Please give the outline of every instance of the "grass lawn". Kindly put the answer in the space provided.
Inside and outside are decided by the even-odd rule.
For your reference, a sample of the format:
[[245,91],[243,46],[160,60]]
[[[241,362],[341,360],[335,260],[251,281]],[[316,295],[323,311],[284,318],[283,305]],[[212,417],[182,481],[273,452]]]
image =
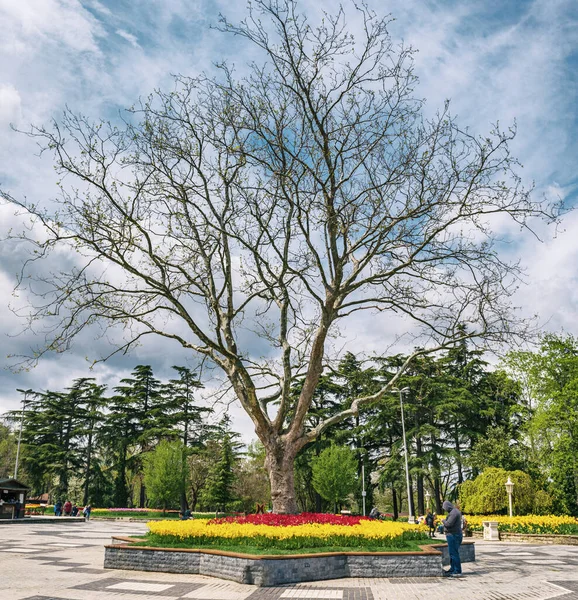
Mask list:
[[443,542],[443,540],[428,539],[426,540],[406,541],[403,546],[389,547],[307,547],[296,549],[280,549],[272,547],[267,548],[245,545],[220,545],[216,544],[208,545],[191,544],[184,540],[171,540],[157,536],[132,536],[133,538],[143,540],[131,544],[131,546],[142,546],[163,548],[209,549],[243,554],[264,555],[287,555],[335,552],[404,552],[421,551],[420,546]]
[[[128,518],[148,521],[153,520],[163,519],[180,520],[179,512],[170,512],[164,513],[155,511],[153,512],[141,512],[119,511],[115,511],[99,512],[93,511],[90,518],[105,519]],[[194,514],[189,518],[200,519],[210,519],[215,518],[215,514],[210,514],[203,513],[199,514]]]
[[120,512],[109,512],[105,514],[92,514],[90,518],[105,519],[127,518],[147,520],[156,519],[179,519],[179,514],[167,513],[165,514],[153,512],[149,513],[131,513],[119,511]]

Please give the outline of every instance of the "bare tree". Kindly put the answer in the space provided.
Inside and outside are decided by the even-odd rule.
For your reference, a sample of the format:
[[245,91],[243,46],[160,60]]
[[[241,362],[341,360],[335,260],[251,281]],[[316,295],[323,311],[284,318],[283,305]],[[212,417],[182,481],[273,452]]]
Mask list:
[[[483,138],[458,127],[447,106],[433,120],[424,118],[422,101],[415,99],[411,49],[395,45],[387,31],[388,22],[362,6],[351,8],[362,26],[356,38],[349,34],[343,9],[314,25],[297,12],[295,0],[254,0],[245,20],[235,26],[222,17],[219,28],[252,44],[265,58],[249,65],[246,77],[237,77],[229,65],[219,64],[216,77],[178,78],[173,92],[158,91],[130,111],[121,128],[105,122],[94,123],[69,111],[49,128],[31,129],[43,147],[54,152],[57,171],[76,180],[78,187],[61,184],[62,195],[46,209],[3,194],[7,200],[23,207],[42,223],[47,237],[35,241],[34,256],[23,268],[22,285],[35,261],[66,245],[83,259],[80,267],[44,276],[41,298],[30,314],[31,323],[51,323],[44,350],[65,350],[76,334],[95,322],[124,326],[126,343],[114,351],[127,351],[145,335],[162,335],[211,360],[223,370],[266,449],[275,512],[296,512],[292,466],[297,452],[331,424],[356,414],[363,405],[378,401],[396,385],[396,376],[374,395],[352,399],[351,408],[309,429],[306,418],[338,323],[363,310],[384,321],[401,315],[419,327],[424,336],[414,356],[445,347],[466,337],[498,342],[518,328],[509,303],[520,269],[499,257],[490,222],[506,216],[524,228],[531,217],[556,218],[557,209],[532,200],[515,173],[516,164],[507,147],[515,132],[495,129]],[[267,349],[261,358],[248,351],[256,335]],[[295,381],[302,382],[298,399],[290,394]]]

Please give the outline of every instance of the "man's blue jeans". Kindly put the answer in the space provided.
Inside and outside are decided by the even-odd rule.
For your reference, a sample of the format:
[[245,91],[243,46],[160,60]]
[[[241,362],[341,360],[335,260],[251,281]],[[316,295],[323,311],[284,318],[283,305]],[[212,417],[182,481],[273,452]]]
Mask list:
[[463,534],[449,534],[449,532],[446,536],[448,547],[449,554],[450,558],[450,568],[449,572],[456,574],[461,574],[462,571],[461,566],[461,562],[459,554],[459,548],[462,542],[463,538]]

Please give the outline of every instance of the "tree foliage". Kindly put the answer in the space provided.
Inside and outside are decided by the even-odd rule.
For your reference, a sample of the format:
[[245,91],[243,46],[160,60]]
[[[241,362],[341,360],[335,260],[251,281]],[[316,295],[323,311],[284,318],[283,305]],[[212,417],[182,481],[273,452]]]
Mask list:
[[355,490],[357,483],[357,462],[354,454],[350,448],[332,445],[320,453],[320,455],[313,458],[312,463],[313,485],[318,493],[324,498],[336,506],[346,500],[347,496]]
[[212,463],[209,469],[202,497],[203,503],[215,510],[226,510],[236,498],[234,489],[235,475],[235,470],[239,457],[239,443],[234,440],[238,436],[231,431],[229,418],[225,417],[220,423],[218,437],[217,454],[212,457]]
[[238,461],[235,471],[235,478],[233,488],[235,497],[238,498],[238,509],[244,512],[249,513],[254,512],[257,504],[262,505],[269,506],[271,497],[270,490],[270,485],[265,467],[265,452],[263,446],[258,442],[250,444],[245,455]]
[[[193,391],[200,387],[198,379],[185,368],[178,372],[188,379],[183,383],[183,379],[160,382],[154,376],[150,366],[138,365],[133,372],[133,377],[125,378],[113,390],[113,396],[107,395],[105,386],[97,384],[93,378],[79,378],[62,391],[49,390],[42,392],[27,390],[23,425],[21,466],[26,479],[36,493],[49,492],[56,500],[67,496],[79,503],[108,506],[146,505],[143,458],[162,440],[187,440],[188,446],[184,452],[201,451],[212,426],[206,419],[202,421],[201,416],[208,416],[213,411],[196,403]],[[7,422],[19,428],[23,412],[18,410],[7,414]],[[12,433],[7,440],[15,439]],[[135,486],[139,492],[133,494]]]
[[[512,497],[513,513],[517,515],[532,514],[535,504],[536,488],[529,475],[521,471],[508,471],[498,468],[488,468],[475,479],[466,481],[460,486],[459,497],[462,510],[467,513],[476,514],[507,514],[509,507],[509,501],[505,484],[509,476],[514,484]],[[544,498],[541,494],[538,501],[544,503]]]
[[8,426],[0,423],[0,478],[5,478],[12,477],[14,473],[14,468],[17,444],[17,439]]
[[543,335],[539,348],[535,351],[511,352],[504,363],[524,387],[526,394],[526,410],[530,416],[524,431],[532,460],[542,472],[544,479],[550,482],[549,491],[554,501],[554,509],[565,514],[578,515],[578,340],[571,335]]
[[474,445],[467,461],[469,465],[477,471],[481,472],[489,467],[500,468],[508,471],[522,469],[524,461],[523,457],[523,453],[517,443],[513,442],[511,434],[502,426],[497,426],[488,429],[485,437],[480,438]]
[[176,506],[180,501],[181,495],[186,488],[187,478],[185,448],[181,441],[173,441],[163,440],[151,451],[144,456],[144,482],[146,487],[150,505],[154,507],[166,509]]

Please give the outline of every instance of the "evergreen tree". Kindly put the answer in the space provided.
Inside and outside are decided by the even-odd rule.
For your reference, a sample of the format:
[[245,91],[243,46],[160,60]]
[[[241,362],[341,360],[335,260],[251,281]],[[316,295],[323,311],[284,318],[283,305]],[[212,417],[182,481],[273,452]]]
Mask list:
[[143,455],[153,449],[161,438],[171,435],[170,420],[165,410],[167,403],[161,392],[162,388],[161,381],[155,378],[151,366],[147,365],[137,365],[131,373],[132,377],[120,380],[122,385],[115,389],[129,399],[134,413],[134,423],[135,447],[131,462],[134,471],[139,481],[139,487],[138,506],[144,509],[146,501],[146,494],[144,480],[142,476],[142,459]]
[[203,494],[203,501],[206,506],[224,510],[228,507],[235,498],[234,490],[235,472],[235,467],[238,457],[238,453],[240,444],[234,440],[239,436],[231,431],[229,418],[225,416],[220,423],[218,427],[218,439],[220,440],[218,454],[212,467],[210,468]]
[[110,399],[101,434],[101,441],[110,449],[111,463],[113,473],[113,504],[118,507],[127,507],[129,502],[128,473],[133,462],[133,457],[137,451],[137,444],[140,430],[131,389],[128,385],[114,388],[115,394]]
[[178,379],[172,379],[163,387],[163,393],[166,398],[164,405],[169,425],[175,434],[180,434],[183,443],[186,448],[199,446],[206,438],[208,434],[206,419],[213,411],[209,408],[198,406],[195,399],[195,392],[204,387],[197,375],[188,368],[179,366],[171,367],[178,372]]
[[13,476],[14,472],[14,467],[16,455],[17,441],[17,436],[13,434],[9,427],[1,422],[0,424],[0,478],[7,478]]
[[75,416],[78,420],[77,434],[80,438],[79,451],[83,456],[85,462],[82,504],[85,505],[89,503],[93,473],[98,458],[95,447],[103,419],[102,408],[107,404],[104,396],[105,386],[97,385],[94,378],[81,378],[74,381],[72,387],[67,390],[73,402],[76,406]]

